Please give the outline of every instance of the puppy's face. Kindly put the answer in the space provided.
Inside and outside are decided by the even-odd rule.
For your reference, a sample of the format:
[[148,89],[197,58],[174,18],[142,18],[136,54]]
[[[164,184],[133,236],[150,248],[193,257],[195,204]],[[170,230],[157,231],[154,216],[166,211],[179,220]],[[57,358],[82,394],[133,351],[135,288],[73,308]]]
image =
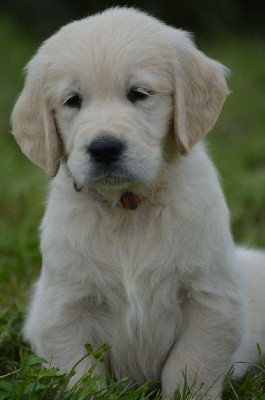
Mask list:
[[112,9],[102,14],[73,23],[65,27],[45,43],[29,64],[26,84],[12,114],[14,133],[24,152],[35,162],[54,176],[63,157],[74,180],[80,187],[85,185],[110,190],[141,189],[155,184],[163,173],[168,162],[172,162],[179,152],[183,154],[207,133],[216,120],[228,90],[224,79],[225,69],[221,65],[205,56],[197,50],[186,33],[168,27],[150,17],[131,9]]
[[78,185],[82,186],[87,184],[99,188],[103,186],[112,189],[151,184],[156,181],[164,165],[163,143],[172,123],[173,115],[173,100],[172,96],[173,78],[171,72],[169,47],[167,42],[157,43],[154,29],[146,36],[140,34],[141,25],[129,30],[126,23],[119,22],[114,28],[115,23],[106,18],[103,29],[95,20],[90,24],[84,21],[75,26],[78,31],[69,43],[65,38],[67,29],[61,33],[61,41],[56,40],[54,58],[59,59],[51,68],[50,76],[57,77],[51,88],[50,98],[57,100],[52,105],[57,128],[60,133],[67,155],[67,161],[71,174]]

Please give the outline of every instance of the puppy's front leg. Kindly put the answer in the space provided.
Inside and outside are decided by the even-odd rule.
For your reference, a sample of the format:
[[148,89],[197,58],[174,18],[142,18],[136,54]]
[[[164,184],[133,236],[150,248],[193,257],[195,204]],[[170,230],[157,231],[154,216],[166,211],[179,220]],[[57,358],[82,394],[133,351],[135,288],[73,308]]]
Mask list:
[[44,357],[48,364],[58,368],[61,373],[69,373],[74,366],[75,373],[71,378],[68,386],[71,387],[73,385],[93,366],[93,376],[98,375],[106,378],[106,364],[95,359],[87,353],[85,346],[86,343],[90,343],[95,350],[98,346],[90,333],[83,331],[84,327],[78,318],[70,322],[64,321],[57,325],[51,326],[40,333],[40,341],[36,350],[36,351],[40,356]]
[[[29,342],[35,353],[46,360],[47,364],[59,368],[61,373],[69,373],[76,364],[75,373],[70,382],[71,385],[81,378],[91,366],[94,361],[91,357],[86,354],[85,344],[89,343],[95,348],[99,346],[93,328],[93,321],[82,318],[85,310],[85,305],[83,300],[75,301],[69,301],[72,297],[70,289],[66,291],[61,289],[58,285],[47,284],[43,273],[37,285],[24,328],[24,339]],[[94,374],[99,375],[106,376],[106,367],[102,362],[95,366]]]
[[164,366],[162,373],[162,391],[165,399],[170,399],[174,393],[178,388],[181,393],[185,382],[192,389],[192,393],[201,395],[205,392],[205,400],[220,400],[223,380],[228,370],[231,356],[239,345],[242,332],[242,316],[240,303],[233,298],[216,297],[208,293],[203,293],[196,299],[192,300],[187,311],[189,316],[186,328],[178,341],[174,345]]

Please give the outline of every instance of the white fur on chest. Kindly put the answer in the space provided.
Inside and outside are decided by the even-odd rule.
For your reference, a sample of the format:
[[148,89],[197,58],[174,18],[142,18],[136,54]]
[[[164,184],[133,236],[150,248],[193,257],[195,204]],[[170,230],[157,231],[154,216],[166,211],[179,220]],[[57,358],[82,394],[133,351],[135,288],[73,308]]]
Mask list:
[[[85,332],[82,340],[84,344],[92,337],[97,345],[104,343],[111,345],[110,356],[111,369],[118,378],[125,374],[138,381],[151,378],[156,379],[160,372],[164,361],[171,347],[185,328],[189,304],[189,290],[206,290],[211,294],[220,290],[223,279],[233,282],[234,277],[230,274],[231,253],[234,246],[229,232],[228,215],[225,203],[215,173],[208,160],[201,155],[202,162],[196,163],[196,159],[189,169],[185,166],[183,176],[180,164],[172,185],[178,185],[178,191],[168,189],[164,200],[163,193],[156,206],[150,206],[147,202],[134,211],[105,207],[93,200],[84,189],[82,193],[75,193],[68,178],[59,175],[52,189],[42,227],[41,247],[43,256],[43,271],[39,283],[46,288],[43,293],[52,310],[47,317],[51,324],[57,324],[59,319],[66,315],[69,320],[78,318],[81,322]],[[205,282],[206,287],[199,287],[198,281]],[[208,180],[205,173],[212,176]],[[172,192],[176,198],[171,198]]]
[[[177,272],[178,243],[179,238],[170,231],[170,227],[175,230],[174,225],[170,224],[170,216],[162,205],[151,211],[143,205],[142,213],[128,215],[128,211],[115,209],[103,215],[97,215],[97,203],[94,210],[89,210],[90,204],[83,203],[80,210],[75,204],[74,209],[54,207],[52,202],[59,200],[52,194],[43,223],[42,234],[43,275],[47,281],[47,286],[54,285],[57,291],[61,287],[59,299],[58,315],[62,314],[62,309],[65,305],[78,303],[78,310],[89,332],[93,324],[94,336],[98,337],[98,344],[107,343],[112,347],[111,366],[117,376],[124,374],[127,369],[135,380],[142,380],[151,376],[155,379],[169,350],[178,334],[178,330],[183,324],[181,304],[183,293],[181,279],[181,270]],[[84,212],[83,207],[88,207],[88,212]],[[141,365],[137,362],[141,359]],[[167,231],[164,225],[168,226]]]

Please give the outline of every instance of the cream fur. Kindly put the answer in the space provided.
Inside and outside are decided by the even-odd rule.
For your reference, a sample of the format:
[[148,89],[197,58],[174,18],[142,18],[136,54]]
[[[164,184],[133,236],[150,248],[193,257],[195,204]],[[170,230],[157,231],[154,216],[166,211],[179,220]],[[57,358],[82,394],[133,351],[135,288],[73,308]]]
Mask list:
[[[116,378],[126,377],[137,382],[149,379],[161,382],[164,399],[172,396],[175,390],[183,385],[183,371],[190,385],[196,378],[196,387],[202,393],[208,389],[206,399],[220,399],[223,378],[234,362],[243,361],[253,363],[257,361],[256,342],[264,349],[265,253],[235,248],[230,232],[229,215],[215,169],[200,141],[213,126],[229,91],[225,81],[227,69],[198,51],[187,33],[172,28],[134,9],[118,8],[67,25],[45,42],[28,65],[26,83],[12,114],[13,132],[24,153],[33,161],[55,177],[51,183],[48,202],[41,228],[42,271],[33,296],[24,328],[24,335],[36,353],[66,373],[85,353],[84,344],[89,343],[96,347],[104,343],[111,346],[106,362],[96,372],[105,376],[109,367]],[[100,172],[87,153],[89,143],[103,134],[113,136],[127,145],[118,170],[110,177]],[[126,190],[149,196],[135,211],[115,207]],[[151,92],[148,98],[133,105],[125,96],[132,86]],[[68,107],[65,102],[77,92],[83,100],[80,108]],[[90,366],[87,358],[77,369],[75,380]],[[235,375],[240,376],[246,369],[241,364],[235,364]],[[79,194],[73,190],[73,180],[83,189]],[[91,193],[92,189],[106,201],[97,201]]]

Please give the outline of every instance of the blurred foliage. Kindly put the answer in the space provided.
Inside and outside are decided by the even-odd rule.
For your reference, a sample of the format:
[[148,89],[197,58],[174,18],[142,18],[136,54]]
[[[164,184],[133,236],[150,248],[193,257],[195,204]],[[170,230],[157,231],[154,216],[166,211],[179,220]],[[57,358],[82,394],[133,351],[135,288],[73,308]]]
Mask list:
[[257,2],[249,0],[184,0],[173,1],[171,0],[138,0],[134,1],[128,0],[119,0],[119,2],[104,0],[43,0],[39,2],[32,0],[1,0],[1,4],[2,12],[7,15],[11,15],[21,27],[30,27],[36,31],[38,31],[41,36],[46,35],[48,36],[62,25],[74,19],[81,18],[90,14],[101,11],[113,5],[126,6],[134,6],[158,16],[166,22],[175,26],[202,34],[207,35],[224,31],[254,32],[265,33],[264,10],[262,12],[262,2],[258,7]]
[[37,47],[37,39],[26,31],[21,31],[12,21],[6,18],[0,18],[0,85],[1,89],[0,94],[0,310],[14,305],[26,297],[26,289],[34,279],[38,271],[38,267],[41,262],[38,249],[38,222],[41,218],[44,187],[45,178],[39,169],[34,167],[22,154],[10,133],[9,116],[18,93],[22,87],[23,77],[21,70]]

